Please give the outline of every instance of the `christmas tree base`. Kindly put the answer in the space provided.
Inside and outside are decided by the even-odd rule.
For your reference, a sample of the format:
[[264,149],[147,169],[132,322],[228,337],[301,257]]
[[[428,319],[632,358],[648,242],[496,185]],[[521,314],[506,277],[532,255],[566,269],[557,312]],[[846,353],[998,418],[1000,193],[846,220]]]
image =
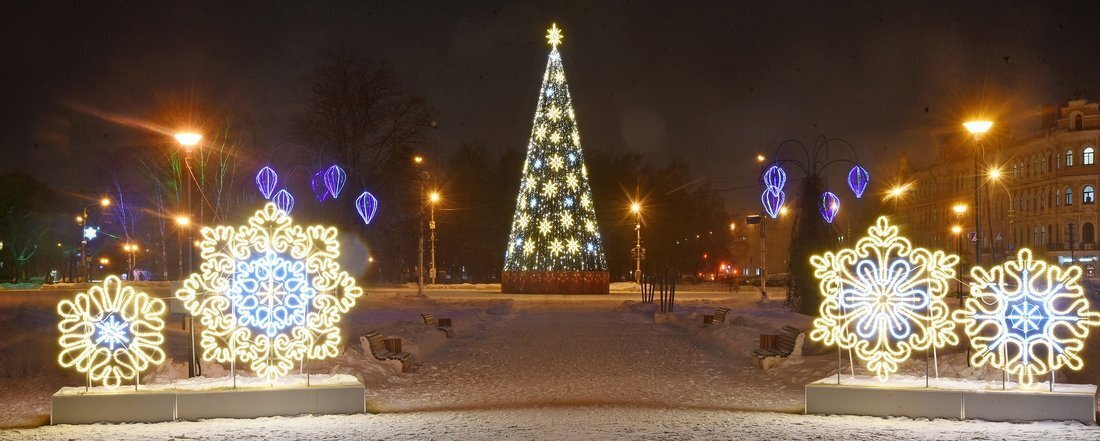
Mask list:
[[605,271],[504,271],[502,274],[501,293],[527,294],[609,294],[609,273]]

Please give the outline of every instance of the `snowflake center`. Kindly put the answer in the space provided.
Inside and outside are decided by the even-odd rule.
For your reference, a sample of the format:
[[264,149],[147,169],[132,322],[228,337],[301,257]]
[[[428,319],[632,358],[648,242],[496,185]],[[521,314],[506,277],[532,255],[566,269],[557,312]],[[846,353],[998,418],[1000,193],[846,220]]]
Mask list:
[[128,323],[119,319],[115,313],[111,313],[105,319],[100,321],[95,324],[95,343],[100,346],[109,348],[112,351],[119,347],[124,347],[128,345],[131,337]]
[[309,303],[316,293],[309,285],[304,262],[287,260],[274,252],[268,252],[262,256],[251,261],[238,263],[235,276],[228,297],[232,300],[234,311],[242,325],[256,328],[269,336],[273,336],[293,326],[304,325]]

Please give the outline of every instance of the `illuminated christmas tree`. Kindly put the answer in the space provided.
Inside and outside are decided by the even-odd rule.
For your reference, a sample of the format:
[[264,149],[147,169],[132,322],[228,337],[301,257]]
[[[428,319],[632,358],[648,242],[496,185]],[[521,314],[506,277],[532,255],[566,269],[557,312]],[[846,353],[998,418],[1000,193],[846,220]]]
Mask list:
[[554,24],[548,31],[547,38],[551,47],[535,114],[534,122],[523,169],[502,277],[502,291],[513,293],[607,293],[609,281],[606,262],[594,208],[594,203],[580,142],[580,137],[558,47],[562,39],[562,32]]

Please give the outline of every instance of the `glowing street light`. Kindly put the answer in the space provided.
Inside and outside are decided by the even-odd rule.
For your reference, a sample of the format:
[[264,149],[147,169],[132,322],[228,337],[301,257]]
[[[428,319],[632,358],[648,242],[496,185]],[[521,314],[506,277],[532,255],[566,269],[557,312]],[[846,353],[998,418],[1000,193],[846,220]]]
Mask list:
[[636,266],[634,274],[636,283],[641,283],[641,262],[643,255],[643,250],[641,244],[641,238],[640,234],[641,228],[641,219],[642,205],[636,201],[632,201],[629,207],[630,211],[635,217],[636,242],[633,252],[636,263]]
[[762,154],[757,154],[756,157],[756,161],[759,163],[763,163],[766,159],[766,157]]
[[985,134],[990,130],[993,125],[993,121],[983,120],[973,120],[962,123],[972,137],[975,143],[976,151],[974,157],[974,192],[975,190],[974,202],[975,210],[974,214],[975,230],[975,264],[981,266],[981,250],[982,240],[980,224],[981,200],[980,196],[981,188],[981,170],[984,160],[984,152],[982,144],[982,140]]
[[190,222],[191,222],[189,217],[181,215],[182,216],[177,216],[175,219],[176,224],[182,227],[186,227],[189,226]]
[[415,155],[413,158],[413,162],[418,165],[422,164],[424,161],[424,160],[423,156],[419,155]]
[[975,139],[979,139],[989,131],[993,125],[993,121],[981,120],[975,120],[962,123],[964,126],[971,135],[975,137]]
[[960,215],[965,214],[968,209],[968,205],[961,203],[952,206],[952,211],[958,216],[962,216]]
[[430,233],[430,243],[431,247],[430,254],[430,269],[431,283],[436,285],[437,271],[435,254],[436,256],[436,225],[434,215],[436,205],[441,201],[441,194],[437,191],[431,191],[428,197],[430,204],[430,221],[429,225]]
[[195,146],[202,140],[203,136],[199,134],[191,132],[182,132],[174,135],[174,136],[178,143],[185,147],[187,150]]
[[105,207],[106,207],[110,206],[111,202],[112,201],[108,198],[104,197],[99,202],[100,206]]
[[998,181],[1002,176],[1002,170],[998,167],[991,167],[987,173],[990,181]]
[[959,225],[953,225],[950,230],[953,234],[957,235],[961,234],[963,228]]

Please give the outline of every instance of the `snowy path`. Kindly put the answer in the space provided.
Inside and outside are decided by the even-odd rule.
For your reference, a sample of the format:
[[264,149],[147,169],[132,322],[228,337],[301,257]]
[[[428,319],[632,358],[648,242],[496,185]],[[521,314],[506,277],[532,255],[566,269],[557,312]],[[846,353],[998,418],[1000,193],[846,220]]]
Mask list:
[[[460,334],[448,345],[428,358],[421,370],[408,376],[405,383],[388,385],[368,391],[368,402],[373,410],[384,411],[438,410],[533,407],[547,405],[601,405],[689,407],[715,409],[758,409],[796,411],[801,409],[801,391],[791,394],[773,390],[771,386],[744,380],[760,375],[759,367],[730,362],[731,357],[698,347],[690,330],[654,323],[651,315],[628,311],[608,302],[579,304],[518,305],[515,313],[484,322],[475,329]],[[739,386],[734,394],[730,387],[732,378]]]

